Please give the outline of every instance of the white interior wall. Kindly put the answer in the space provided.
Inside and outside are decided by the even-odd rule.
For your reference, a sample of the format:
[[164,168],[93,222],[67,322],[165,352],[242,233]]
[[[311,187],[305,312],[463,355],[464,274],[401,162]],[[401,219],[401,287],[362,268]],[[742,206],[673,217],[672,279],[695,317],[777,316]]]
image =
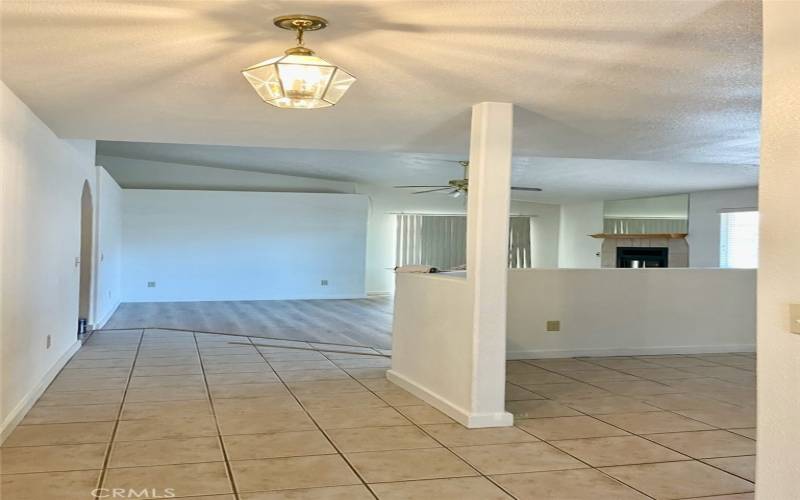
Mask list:
[[[600,356],[611,355],[753,351],[755,342],[755,301],[756,271],[740,269],[602,269],[510,270],[508,297],[508,357],[519,359],[539,357]],[[548,320],[561,320],[561,332],[545,332]]]
[[101,328],[114,312],[122,300],[121,289],[122,227],[122,189],[103,167],[97,166],[97,208],[95,266],[95,307],[92,328]]
[[[125,189],[123,197],[123,300],[128,301],[184,301],[355,298],[364,297],[367,201],[364,196],[339,194],[145,190]],[[328,286],[321,285],[322,280],[328,280]],[[148,287],[148,282],[155,282],[155,287]]]
[[800,115],[800,63],[798,56],[800,13],[797,2],[764,1],[764,61],[761,158],[759,198],[760,216],[760,260],[758,288],[758,435],[756,497],[760,500],[796,499],[800,497],[800,361],[800,334],[790,334],[789,304],[800,304],[800,232],[798,228],[800,172],[800,127],[797,120]]
[[686,218],[688,207],[688,195],[684,194],[675,195],[619,200],[610,200],[604,202],[604,217],[611,218],[627,218],[646,217],[659,218],[663,217],[674,218]]
[[560,205],[534,203],[511,200],[511,214],[533,215],[533,220],[532,245],[533,245],[532,262],[534,268],[557,268],[559,260],[559,234],[561,209]]
[[[74,262],[80,253],[80,224],[81,194],[84,182],[88,181],[95,193],[94,141],[71,141],[59,139],[4,83],[0,82],[2,131],[0,135],[0,164],[2,168],[2,208],[0,214],[2,233],[2,309],[0,329],[0,440],[12,429],[79,345],[77,340],[79,269]],[[48,334],[52,337],[50,349],[45,346]]]
[[197,165],[191,165],[98,155],[97,164],[103,165],[122,187],[140,189],[199,190],[291,192],[354,193],[354,183],[302,177],[219,168]]
[[749,189],[719,190],[690,193],[689,212],[689,233],[687,240],[689,247],[689,266],[694,267],[706,267],[715,268],[720,266],[720,210],[725,209],[754,208],[758,206],[758,188],[747,188]]
[[590,238],[589,234],[603,233],[603,201],[561,205],[558,253],[558,268],[599,268],[601,264],[601,257],[597,254],[601,251],[602,239]]
[[[366,259],[366,289],[368,293],[388,293],[394,291],[394,276],[391,270],[395,264],[395,214],[404,212],[440,214],[464,213],[464,200],[436,194],[414,195],[409,191],[374,185],[323,180],[319,179],[243,171],[195,165],[187,165],[99,155],[98,160],[123,188],[281,192],[321,192],[360,193],[369,197],[369,208]],[[560,210],[558,205],[511,200],[511,214],[533,216],[533,263],[534,267],[553,268],[558,266],[558,237]]]

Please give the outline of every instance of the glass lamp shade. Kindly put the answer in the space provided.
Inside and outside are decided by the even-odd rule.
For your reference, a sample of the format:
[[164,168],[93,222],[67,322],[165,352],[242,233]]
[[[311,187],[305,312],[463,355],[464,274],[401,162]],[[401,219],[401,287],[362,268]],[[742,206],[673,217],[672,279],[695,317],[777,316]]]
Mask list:
[[322,108],[335,105],[357,79],[339,67],[331,64],[315,55],[311,50],[301,48],[287,50],[286,55],[267,60],[245,69],[242,73],[254,89],[265,102],[280,108],[309,109]]

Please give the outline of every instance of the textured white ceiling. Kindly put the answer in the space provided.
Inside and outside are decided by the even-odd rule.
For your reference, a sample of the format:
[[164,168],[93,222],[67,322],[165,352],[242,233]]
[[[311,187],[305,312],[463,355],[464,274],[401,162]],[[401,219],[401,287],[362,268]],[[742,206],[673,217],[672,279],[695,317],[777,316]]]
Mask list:
[[[461,156],[413,153],[395,153],[331,150],[308,150],[247,147],[111,142],[98,142],[99,164],[113,166],[115,157],[129,158],[250,171],[284,174],[389,186],[401,184],[438,185],[462,176],[462,167],[451,161],[465,158]],[[749,187],[757,184],[758,170],[756,166],[639,161],[557,158],[548,157],[516,157],[513,164],[512,184],[524,187],[542,187],[542,193],[511,193],[515,199],[555,203],[594,200],[608,200],[717,189]],[[126,161],[125,168],[132,168]]]
[[[384,0],[301,1],[297,0],[127,1],[34,1],[6,0],[2,2],[2,79],[61,136],[110,140],[450,154],[462,156],[467,149],[470,104],[486,100],[516,103],[515,153],[525,156],[748,164],[758,162],[761,31],[761,5],[757,0],[620,0],[508,0],[504,1]],[[240,69],[279,53],[291,44],[290,33],[271,27],[272,16],[294,12],[322,15],[331,21],[330,29],[308,35],[308,44],[323,57],[345,67],[360,78],[338,107],[314,111],[282,110],[263,105],[239,73]]]

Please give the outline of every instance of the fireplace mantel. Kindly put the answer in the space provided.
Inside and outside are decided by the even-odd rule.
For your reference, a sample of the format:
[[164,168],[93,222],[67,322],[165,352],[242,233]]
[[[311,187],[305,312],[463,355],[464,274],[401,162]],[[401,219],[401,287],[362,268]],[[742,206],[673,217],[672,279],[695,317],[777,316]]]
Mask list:
[[688,233],[662,233],[640,234],[628,234],[606,233],[600,233],[588,235],[594,238],[605,239],[682,239],[687,237]]

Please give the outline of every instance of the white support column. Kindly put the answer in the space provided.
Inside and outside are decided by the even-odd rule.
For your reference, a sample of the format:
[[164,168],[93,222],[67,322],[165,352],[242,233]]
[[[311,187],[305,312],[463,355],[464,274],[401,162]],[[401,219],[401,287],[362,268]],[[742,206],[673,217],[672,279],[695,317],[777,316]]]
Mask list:
[[472,341],[472,383],[469,427],[488,427],[513,425],[513,416],[505,411],[505,383],[508,239],[513,123],[513,105],[509,103],[483,102],[473,106],[471,131],[467,225],[467,280],[473,302]]
[[467,248],[467,277],[427,274],[402,274],[397,276],[393,336],[392,368],[387,373],[387,378],[445,413],[469,428],[511,426],[514,417],[505,410],[506,309],[512,127],[512,104],[487,102],[473,106],[469,177]]
[[758,379],[756,494],[757,500],[800,499],[800,361],[800,334],[792,333],[791,304],[800,304],[800,234],[796,215],[800,212],[800,147],[800,128],[797,123],[800,112],[800,61],[797,50],[800,39],[797,28],[800,23],[800,3],[787,1],[765,1],[763,5],[763,79],[761,129],[761,160],[759,178],[760,235],[757,303]]

